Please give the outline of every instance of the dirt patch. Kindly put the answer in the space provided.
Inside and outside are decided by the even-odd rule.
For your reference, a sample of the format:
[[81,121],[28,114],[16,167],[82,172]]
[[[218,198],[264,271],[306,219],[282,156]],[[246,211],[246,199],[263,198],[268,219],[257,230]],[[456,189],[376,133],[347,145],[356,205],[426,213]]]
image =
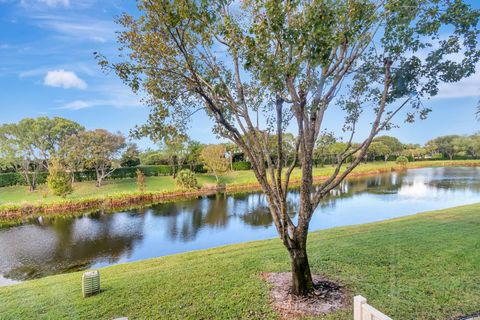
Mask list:
[[289,319],[310,316],[316,316],[332,312],[339,309],[343,308],[347,305],[348,297],[347,292],[341,284],[329,280],[319,275],[313,275],[314,291],[306,297],[299,297],[292,295],[291,290],[292,277],[290,272],[285,272],[281,273],[265,273],[261,276],[273,286],[271,290],[271,298],[273,306],[285,319]]

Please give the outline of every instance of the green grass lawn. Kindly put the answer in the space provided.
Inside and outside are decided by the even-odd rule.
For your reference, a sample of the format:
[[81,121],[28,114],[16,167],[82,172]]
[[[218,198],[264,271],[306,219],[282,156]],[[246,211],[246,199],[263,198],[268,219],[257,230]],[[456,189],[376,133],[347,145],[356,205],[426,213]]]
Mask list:
[[[138,190],[134,179],[123,179],[121,180],[106,180],[101,188],[96,188],[94,181],[75,183],[73,194],[69,195],[66,199],[78,199],[102,197],[118,193],[132,193]],[[27,187],[23,186],[17,186],[0,188],[0,205],[10,204],[33,203],[52,203],[63,199],[49,193],[46,185],[41,185],[36,192],[29,192]],[[236,185],[256,183],[255,177],[252,171],[234,171],[221,176],[221,183],[228,185]],[[169,176],[164,176],[160,177],[148,177],[146,181],[147,186],[145,191],[150,192],[175,191],[175,186],[173,178]],[[414,162],[409,164],[409,167],[415,167],[436,166],[452,164],[480,164],[480,160],[475,160],[471,161],[434,161]],[[361,164],[354,172],[366,172],[391,168],[398,166],[393,162],[378,162],[374,163]],[[214,176],[207,174],[198,174],[197,178],[200,186],[212,185],[216,183]],[[314,168],[314,176],[323,176],[331,174],[334,169],[330,166],[326,166],[322,168]],[[300,170],[296,169],[292,175],[292,179],[298,179],[300,176]]]
[[[86,299],[81,298],[81,272],[48,277],[0,289],[0,319],[110,319],[126,315],[131,319],[274,319],[279,316],[269,307],[269,287],[260,277],[261,272],[289,271],[288,257],[279,240],[267,240],[210,249],[114,266],[101,269],[103,293]],[[310,261],[313,273],[320,273],[343,283],[352,295],[360,294],[366,297],[371,304],[397,320],[448,319],[480,311],[480,204],[472,205],[420,214],[377,223],[333,229],[310,233],[309,244]],[[351,306],[346,309],[321,318],[343,320],[352,318]]]

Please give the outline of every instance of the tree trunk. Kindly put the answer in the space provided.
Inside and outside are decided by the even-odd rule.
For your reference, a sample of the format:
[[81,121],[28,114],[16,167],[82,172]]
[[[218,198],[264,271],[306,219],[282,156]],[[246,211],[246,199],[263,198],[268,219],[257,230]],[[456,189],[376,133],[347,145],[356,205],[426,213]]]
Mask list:
[[98,189],[101,185],[103,176],[103,172],[101,175],[99,170],[96,170],[96,186]]
[[299,296],[304,296],[311,292],[313,288],[313,284],[312,277],[305,245],[300,248],[290,249],[289,251],[291,259],[292,273],[292,294]]

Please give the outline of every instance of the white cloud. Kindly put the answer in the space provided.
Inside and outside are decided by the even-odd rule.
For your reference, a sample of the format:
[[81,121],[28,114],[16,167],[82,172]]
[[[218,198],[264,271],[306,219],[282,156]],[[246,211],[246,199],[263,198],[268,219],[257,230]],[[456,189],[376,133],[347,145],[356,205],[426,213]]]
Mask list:
[[475,74],[458,82],[454,83],[441,83],[439,86],[439,91],[438,95],[434,97],[440,99],[459,98],[480,97],[480,67]]
[[70,71],[66,71],[62,69],[56,70],[48,71],[44,79],[44,84],[47,86],[58,87],[69,88],[86,89],[87,85],[85,81],[78,77],[75,73]]
[[77,110],[93,107],[94,105],[91,101],[77,100],[74,101],[66,104],[65,105],[62,109]]
[[43,3],[50,7],[55,7],[59,6],[68,7],[70,6],[70,0],[37,0],[41,3]]

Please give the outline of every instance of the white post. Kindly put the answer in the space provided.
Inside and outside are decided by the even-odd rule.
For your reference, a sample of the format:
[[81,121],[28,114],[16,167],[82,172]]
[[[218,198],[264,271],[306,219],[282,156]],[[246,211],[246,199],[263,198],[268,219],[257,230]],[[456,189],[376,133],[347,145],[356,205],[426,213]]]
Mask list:
[[362,296],[359,295],[354,297],[354,320],[363,320],[362,315],[362,313],[363,305],[367,303],[367,299]]

